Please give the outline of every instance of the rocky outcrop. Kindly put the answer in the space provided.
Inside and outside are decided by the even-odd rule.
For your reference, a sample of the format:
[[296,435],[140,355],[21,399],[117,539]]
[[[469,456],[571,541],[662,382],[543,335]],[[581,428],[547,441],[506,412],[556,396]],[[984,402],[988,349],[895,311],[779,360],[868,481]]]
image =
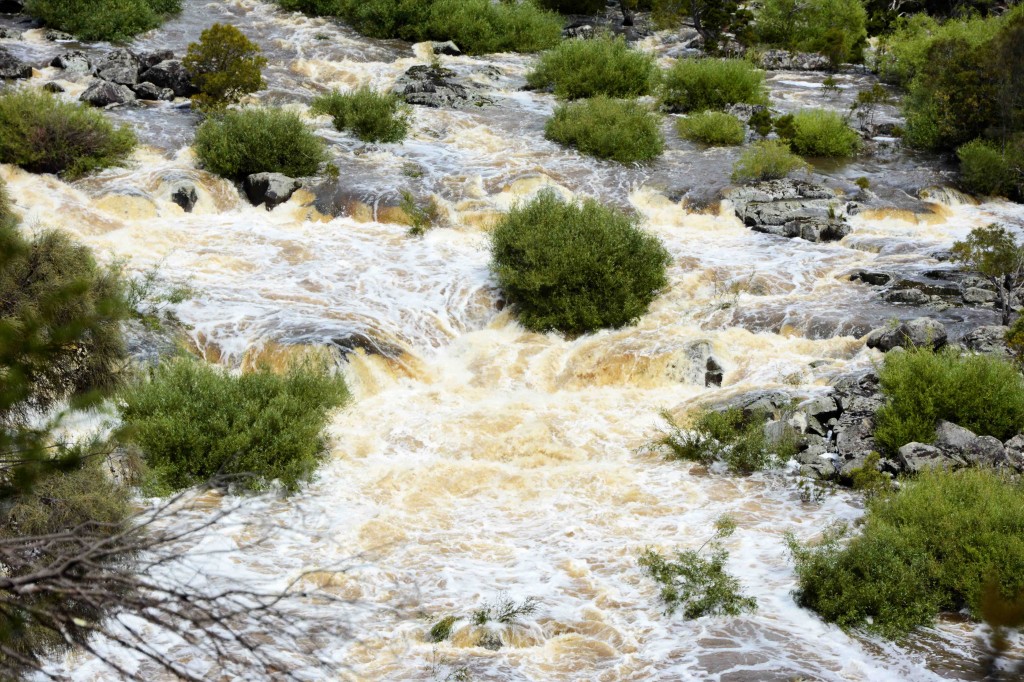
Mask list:
[[491,103],[491,100],[480,95],[480,86],[473,83],[461,81],[453,71],[442,67],[417,65],[408,69],[397,81],[394,89],[407,103],[435,108],[457,108]]
[[755,231],[790,238],[800,238],[816,242],[840,240],[851,232],[846,217],[852,206],[833,190],[823,186],[789,179],[762,182],[754,185],[729,189],[724,196],[731,201],[738,218]]
[[960,344],[969,350],[979,353],[1002,355],[1009,355],[1005,336],[1009,327],[994,325],[976,327],[961,338]]
[[56,57],[51,61],[50,65],[75,74],[88,74],[93,72],[93,66],[91,61],[85,53],[80,51],[71,51],[62,54]]
[[936,320],[929,318],[917,318],[913,320],[903,322],[894,327],[887,327],[876,329],[869,334],[866,341],[868,347],[887,352],[897,347],[906,348],[930,347],[934,349],[940,348],[947,343],[947,335],[944,325]]
[[102,80],[94,80],[92,84],[83,92],[79,99],[93,106],[100,107],[130,103],[136,100],[135,94],[127,86]]
[[817,53],[795,52],[783,50],[768,50],[762,54],[759,61],[762,68],[769,70],[784,70],[815,71],[828,70],[832,68],[829,58]]
[[195,93],[196,89],[193,84],[191,75],[179,60],[169,59],[160,62],[142,72],[140,76],[140,81],[152,83],[162,89],[170,89],[176,97],[187,97]]
[[949,469],[962,468],[966,464],[962,459],[950,454],[935,446],[913,442],[901,447],[896,456],[902,471],[909,473],[919,473],[927,469],[939,467]]
[[0,79],[27,79],[32,77],[32,67],[28,64],[1,49],[0,50]]
[[138,83],[139,69],[139,62],[137,57],[127,49],[115,49],[102,60],[96,64],[96,75],[101,79],[113,83],[130,86]]
[[267,210],[271,210],[280,204],[285,202],[302,186],[302,182],[279,173],[259,173],[248,176],[243,183],[243,189],[250,202],[255,206],[265,205]]
[[175,58],[174,52],[170,50],[161,50],[156,52],[142,53],[137,56],[139,63],[140,72],[144,71],[164,61],[171,60]]

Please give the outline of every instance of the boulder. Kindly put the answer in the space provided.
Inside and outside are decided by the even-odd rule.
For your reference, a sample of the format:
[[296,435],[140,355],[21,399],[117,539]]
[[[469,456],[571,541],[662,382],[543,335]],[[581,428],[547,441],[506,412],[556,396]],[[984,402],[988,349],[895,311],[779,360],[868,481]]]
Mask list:
[[28,64],[0,49],[0,79],[27,79],[32,77],[32,67]]
[[269,211],[287,200],[302,186],[302,182],[279,173],[259,173],[248,176],[243,182],[243,189],[250,202],[255,206],[264,204]]
[[433,54],[438,55],[457,56],[462,55],[462,51],[452,40],[441,42],[437,41],[431,43],[431,46]]
[[998,297],[995,292],[984,288],[976,287],[967,287],[962,294],[963,301],[968,304],[977,305],[982,305],[995,302]]
[[713,386],[720,387],[724,377],[724,371],[721,365],[712,357],[708,357],[705,366],[705,374],[704,383],[705,387],[709,387]]
[[575,22],[563,29],[562,36],[565,39],[590,39],[595,37],[597,33],[597,29],[592,22],[585,21]]
[[182,181],[174,185],[171,189],[171,193],[170,197],[172,202],[178,205],[187,213],[191,213],[198,200],[198,194],[195,185],[190,182]]
[[965,463],[959,458],[933,446],[914,442],[906,444],[899,449],[897,458],[902,469],[909,473],[918,473],[929,468],[938,467],[953,469],[963,467]]
[[136,100],[135,94],[127,86],[102,80],[94,80],[80,97],[80,101],[86,102],[93,106],[104,107],[112,105],[129,103]]
[[814,242],[839,240],[851,232],[846,217],[852,205],[840,198],[836,192],[823,186],[800,181],[784,179],[764,182],[745,187],[732,188],[725,193],[725,198],[730,200],[738,218],[755,231],[790,238],[798,237]]
[[48,82],[44,84],[42,89],[47,92],[54,94],[64,93],[65,89],[64,87],[55,82]]
[[73,73],[87,74],[93,72],[93,66],[88,56],[83,52],[77,50],[64,53],[56,57],[51,61],[50,65]]
[[75,39],[74,36],[69,33],[53,29],[48,29],[44,31],[43,36],[44,40],[52,42],[67,41],[71,41]]
[[137,57],[127,49],[120,48],[112,51],[102,60],[96,64],[96,75],[103,80],[123,85],[133,85],[138,82],[139,72],[139,62]]
[[909,348],[914,347],[930,347],[937,350],[947,343],[947,334],[943,324],[930,318],[917,318],[904,322],[893,328],[887,327],[876,329],[869,334],[866,341],[868,347],[887,352],[897,347]]
[[139,100],[156,101],[160,99],[163,89],[152,83],[148,82],[141,82],[130,87],[132,91]]
[[887,292],[883,295],[883,299],[888,302],[893,303],[916,305],[926,304],[931,300],[929,295],[919,289],[913,288],[907,288],[905,289],[895,289]]
[[1004,443],[1004,454],[1006,463],[1020,472],[1024,472],[1024,434],[1020,434],[1012,438]]
[[956,452],[963,450],[970,446],[978,437],[971,431],[956,424],[941,419],[936,428],[936,435],[935,446]]
[[767,50],[760,56],[760,64],[764,69],[773,70],[791,70],[810,71],[831,70],[831,61],[823,55],[815,53],[795,52],[784,50]]
[[139,66],[140,72],[150,68],[161,62],[174,59],[174,52],[170,50],[163,50],[147,53],[142,53],[138,55]]
[[162,61],[147,69],[140,74],[140,79],[154,84],[161,88],[171,89],[176,97],[187,97],[195,93],[196,89],[193,84],[191,75],[179,60],[171,59]]
[[481,96],[479,92],[480,86],[470,82],[459,81],[455,73],[447,68],[424,65],[416,65],[408,69],[397,81],[394,89],[407,103],[435,108],[455,108],[492,103],[489,99]]

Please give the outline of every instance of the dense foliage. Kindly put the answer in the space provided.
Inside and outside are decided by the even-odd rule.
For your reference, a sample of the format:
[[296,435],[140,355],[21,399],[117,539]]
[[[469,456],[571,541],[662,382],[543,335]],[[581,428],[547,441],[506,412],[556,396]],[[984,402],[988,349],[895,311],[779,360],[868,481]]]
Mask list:
[[528,74],[527,81],[532,88],[552,88],[556,96],[567,99],[584,98],[602,94],[612,97],[635,97],[650,94],[657,84],[658,70],[653,55],[631,49],[622,38],[604,36],[588,40],[567,40],[542,55],[533,71]]
[[341,13],[343,6],[343,0],[277,0],[277,3],[284,9],[290,11],[298,11],[306,14],[310,16],[328,16],[337,15]]
[[747,474],[780,464],[794,455],[796,451],[796,433],[784,424],[775,436],[770,436],[765,427],[770,415],[763,413],[746,414],[739,407],[730,409],[702,411],[693,418],[688,428],[681,427],[667,414],[663,415],[670,429],[655,443],[667,451],[669,458],[697,462],[708,466],[722,461],[734,473]]
[[749,183],[784,178],[792,172],[808,168],[807,163],[791,151],[789,145],[783,140],[770,139],[757,141],[744,151],[734,165],[731,177],[734,182]]
[[555,11],[564,14],[579,14],[594,15],[603,13],[607,6],[606,0],[537,0],[537,4],[542,8]]
[[120,397],[123,426],[120,438],[139,447],[148,470],[149,483],[155,490],[177,489],[204,484],[219,476],[237,476],[232,483],[244,489],[261,489],[276,480],[288,491],[295,491],[301,483],[310,479],[327,450],[323,433],[328,411],[345,403],[349,395],[343,379],[312,363],[294,365],[284,376],[264,369],[236,376],[185,357],[164,363],[151,370],[146,380],[126,389]]
[[183,64],[192,76],[194,84],[200,92],[191,99],[198,109],[209,111],[216,111],[238,102],[242,96],[264,89],[267,85],[260,71],[268,62],[261,54],[261,49],[234,26],[217,23],[202,32],[198,42],[190,44]]
[[657,294],[667,283],[665,270],[671,259],[657,238],[639,229],[634,218],[589,198],[579,204],[562,202],[553,192],[543,192],[530,202],[513,208],[499,223],[492,234],[492,270],[504,295],[513,306],[520,322],[529,329],[542,332],[554,329],[573,334],[587,333],[605,327],[623,327],[643,315]]
[[757,13],[754,28],[756,35],[762,43],[799,51],[818,52],[828,56],[833,65],[854,61],[860,61],[867,37],[867,16],[862,0],[763,0]]
[[92,171],[124,163],[135,149],[136,137],[129,128],[115,127],[103,114],[83,104],[66,102],[48,93],[31,89],[8,90],[0,95],[0,162],[17,165],[31,172],[59,174],[68,179],[74,179]]
[[952,350],[932,351],[925,349],[912,349],[905,352],[887,354],[879,374],[881,389],[887,400],[876,416],[875,436],[879,445],[889,452],[894,452],[903,445],[912,442],[929,443],[935,440],[935,429],[939,420],[951,421],[980,435],[986,435],[1005,440],[1024,430],[1024,380],[1010,362],[988,355],[959,355]]
[[273,109],[244,109],[227,111],[221,116],[207,120],[197,130],[194,143],[194,151],[202,166],[211,172],[230,179],[240,180],[251,174],[263,172],[278,172],[293,177],[312,176],[327,159],[326,146],[322,139],[315,135],[296,113]]
[[993,196],[1001,196],[1017,201],[1024,201],[1024,134],[1019,133],[1001,148],[997,143],[978,139],[957,148],[957,155],[961,163],[961,176],[964,187],[971,192]]
[[896,493],[879,494],[870,499],[861,533],[844,543],[845,529],[831,530],[819,545],[807,547],[791,541],[799,583],[798,602],[844,628],[864,628],[893,639],[905,635],[915,627],[930,625],[941,612],[955,612],[965,608],[978,618],[986,586],[994,585],[1003,599],[1013,600],[1024,591],[1024,490],[1019,483],[990,470],[970,469],[955,472],[933,469],[920,474]]
[[48,26],[70,33],[83,40],[123,41],[145,31],[158,27],[167,16],[181,11],[181,0],[26,0],[25,12],[39,19]]
[[549,139],[565,145],[574,147],[584,154],[625,163],[649,161],[663,153],[664,140],[660,130],[660,116],[634,101],[610,99],[602,95],[595,98],[568,103],[558,107],[545,126],[545,136]]
[[739,43],[747,43],[750,38],[749,31],[752,15],[745,3],[734,0],[650,0],[649,4],[655,24],[662,28],[675,28],[682,24],[684,18],[690,20],[703,41],[704,50],[712,55],[722,51],[728,34],[732,34]]
[[663,79],[662,100],[669,110],[679,112],[701,111],[709,109],[721,109],[736,103],[761,104],[767,101],[763,72],[743,59],[686,58],[677,60],[666,72]]
[[379,93],[365,86],[348,93],[335,91],[319,96],[312,102],[311,112],[317,114],[325,114],[332,117],[335,128],[340,131],[351,131],[361,140],[368,142],[399,142],[406,137],[409,126],[410,110],[399,95],[392,93]]
[[822,109],[807,109],[786,116],[776,123],[776,129],[796,153],[806,156],[834,158],[845,158],[853,155],[860,149],[861,143],[860,136],[848,126],[846,120],[836,112]]
[[715,146],[729,146],[742,144],[746,133],[744,124],[733,115],[722,112],[705,111],[694,114],[687,117],[678,119],[676,123],[677,132],[682,137],[689,140]]

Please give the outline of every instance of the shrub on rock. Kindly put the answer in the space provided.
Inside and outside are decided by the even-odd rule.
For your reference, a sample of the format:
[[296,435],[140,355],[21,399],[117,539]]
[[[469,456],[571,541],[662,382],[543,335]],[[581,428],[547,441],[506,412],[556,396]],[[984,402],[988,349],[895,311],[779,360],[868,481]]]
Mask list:
[[722,112],[705,111],[678,119],[676,123],[677,132],[682,137],[689,140],[713,146],[730,146],[742,144],[745,138],[745,126],[736,116]]
[[741,156],[734,165],[731,178],[734,182],[749,183],[770,180],[782,179],[794,171],[807,168],[808,164],[798,156],[792,153],[787,143],[782,140],[761,140],[751,145]]
[[226,178],[240,180],[249,175],[266,172],[279,173],[292,177],[301,177],[315,174],[327,158],[326,145],[295,113],[273,109],[244,109],[227,111],[221,116],[208,119],[197,130],[193,147],[199,162],[209,171]]
[[557,108],[545,128],[545,137],[561,144],[574,147],[584,154],[625,163],[649,161],[662,153],[665,144],[660,129],[660,116],[634,101],[609,99],[603,95],[592,99],[568,103]]
[[643,96],[652,92],[658,80],[658,69],[653,55],[630,48],[621,37],[604,36],[588,40],[567,40],[541,56],[535,68],[527,75],[527,83],[534,88],[552,87],[555,95],[561,98],[574,99],[604,95],[621,98]]
[[24,9],[26,13],[40,20],[47,26],[72,34],[79,39],[91,41],[122,41],[159,26],[166,17],[181,12],[181,0],[27,0]]
[[261,49],[234,26],[218,23],[203,31],[198,42],[190,44],[182,65],[192,75],[194,84],[200,92],[193,96],[193,102],[200,110],[217,111],[239,101],[242,96],[264,89],[266,85],[261,72],[267,61],[261,54]]
[[662,100],[669,110],[679,112],[701,111],[709,109],[721,109],[735,103],[760,104],[767,103],[763,72],[743,59],[685,58],[677,60],[664,74],[662,89]]
[[398,142],[404,139],[408,133],[410,112],[408,107],[399,95],[392,93],[379,93],[365,86],[347,94],[336,91],[317,97],[312,103],[311,111],[316,114],[325,114],[332,117],[335,128],[340,131],[351,131],[361,140],[368,142]]
[[0,94],[0,163],[10,163],[36,173],[55,173],[72,180],[95,170],[122,164],[128,159],[136,145],[136,137],[129,128],[115,126],[101,113],[81,104],[68,103],[46,92],[24,89]]
[[515,207],[499,222],[492,235],[492,270],[504,295],[513,306],[519,320],[526,328],[541,332],[557,330],[571,334],[583,334],[602,328],[616,328],[630,324],[644,313],[657,294],[667,283],[665,271],[671,259],[657,238],[641,230],[633,217],[591,199],[578,203],[565,203],[553,192],[545,191],[528,203]]

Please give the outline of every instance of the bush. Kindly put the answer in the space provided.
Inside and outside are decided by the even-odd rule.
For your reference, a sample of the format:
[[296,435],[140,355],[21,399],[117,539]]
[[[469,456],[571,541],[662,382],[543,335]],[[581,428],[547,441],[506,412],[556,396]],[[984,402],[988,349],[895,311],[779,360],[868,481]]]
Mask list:
[[876,68],[883,79],[893,83],[906,86],[926,63],[928,50],[933,42],[941,40],[961,40],[976,48],[986,44],[996,36],[1002,21],[997,18],[984,19],[978,18],[940,22],[926,14],[912,14],[897,21],[896,28],[891,35],[882,37]]
[[1024,202],[1024,136],[1019,136],[1005,151],[997,148],[994,144],[980,140],[975,140],[964,145],[957,149],[957,155],[961,163],[961,177],[965,188],[972,192],[993,196],[1002,196]]
[[209,111],[220,110],[239,101],[243,95],[259,91],[267,87],[260,70],[267,64],[266,58],[262,57],[260,48],[235,27],[218,23],[203,31],[198,43],[190,43],[183,65],[192,75],[194,83],[199,92],[191,98],[198,109]]
[[819,109],[801,110],[793,115],[785,135],[780,132],[781,136],[789,142],[793,150],[801,155],[818,157],[841,158],[852,156],[860,149],[861,143],[859,135],[849,127],[843,117],[836,112]]
[[377,38],[397,38],[414,42],[429,40],[454,40],[466,54],[483,54],[508,51],[515,52],[532,52],[553,47],[561,38],[563,20],[558,14],[541,9],[529,2],[493,3],[489,0],[340,0],[341,6],[340,15],[359,32]]
[[935,428],[939,420],[951,421],[980,435],[992,436],[1004,441],[1024,430],[1024,380],[1010,363],[989,355],[958,356],[952,349],[935,352],[925,349],[913,349],[902,353],[886,355],[884,364],[879,374],[881,389],[887,401],[876,415],[875,438],[879,445],[892,454],[909,442],[931,443],[935,438]]
[[670,430],[655,443],[667,450],[669,458],[697,462],[708,466],[721,461],[734,473],[747,474],[774,466],[789,459],[796,454],[796,433],[786,425],[778,438],[770,439],[764,428],[770,416],[762,412],[747,415],[740,408],[730,408],[722,411],[706,411],[697,415],[690,429],[681,428],[667,413],[662,415],[668,424]]
[[625,163],[649,161],[663,153],[664,140],[660,131],[660,117],[636,102],[610,99],[602,96],[591,99],[578,101],[559,106],[545,126],[545,136],[549,139],[564,145],[575,147],[584,154]]
[[538,0],[536,4],[545,9],[555,11],[564,14],[572,14],[593,15],[602,14],[605,10],[608,3],[604,0]]
[[24,8],[26,13],[37,18],[50,27],[70,33],[83,41],[124,41],[140,33],[158,27],[167,16],[181,12],[181,0],[27,0]]
[[65,102],[48,93],[29,89],[9,91],[0,95],[0,162],[17,165],[31,172],[59,174],[68,179],[75,179],[95,170],[122,164],[129,158],[136,145],[135,135],[130,129],[113,125],[102,113],[82,104]]
[[754,30],[761,43],[798,51],[818,52],[826,55],[834,65],[861,59],[867,36],[867,16],[862,0],[764,0],[756,16]]
[[151,369],[146,380],[126,389],[120,397],[123,426],[118,438],[139,447],[149,472],[150,488],[175,490],[209,482],[217,476],[243,476],[236,482],[241,488],[259,490],[276,480],[289,492],[297,490],[301,482],[311,479],[328,446],[322,432],[327,423],[328,411],[348,401],[348,391],[342,378],[310,363],[294,366],[283,376],[264,368],[237,377],[195,360],[180,357]]
[[845,529],[831,530],[819,546],[803,547],[790,539],[799,583],[798,603],[818,612],[822,617],[845,628],[864,628],[890,638],[905,636],[915,627],[931,625],[938,614],[967,608],[974,617],[978,617],[984,590],[991,580],[1003,598],[1014,599],[1024,590],[1024,488],[991,470],[970,469],[953,472],[933,469],[919,475],[896,493],[876,495],[868,501],[863,531],[844,545]]
[[406,137],[409,125],[409,108],[396,93],[381,94],[365,86],[350,93],[342,93],[335,91],[318,97],[312,102],[311,111],[316,114],[326,114],[332,117],[335,128],[340,131],[351,131],[361,140],[368,142],[399,142]]
[[747,183],[785,178],[788,174],[796,170],[809,167],[801,158],[791,152],[788,144],[781,140],[761,140],[751,145],[741,156],[734,165],[731,178],[734,182]]
[[662,98],[666,107],[675,112],[703,111],[709,109],[721,109],[736,103],[761,104],[767,103],[763,72],[743,59],[686,58],[677,60],[665,74],[663,80]]
[[298,115],[291,112],[273,109],[246,109],[226,112],[222,116],[204,121],[195,134],[194,151],[201,164],[209,171],[230,179],[240,180],[251,174],[263,172],[278,172],[293,177],[312,176],[327,159],[325,143],[311,131]]
[[667,283],[665,270],[671,259],[657,238],[638,229],[635,218],[588,198],[580,204],[563,203],[553,192],[543,192],[527,204],[515,207],[499,222],[492,235],[492,270],[507,300],[514,305],[520,322],[529,329],[542,332],[555,329],[572,334],[581,334],[605,327],[623,327],[644,314],[656,295]]
[[332,16],[340,14],[343,9],[343,4],[342,0],[276,0],[281,8],[288,11],[298,11],[310,16]]
[[739,119],[728,113],[706,111],[678,119],[676,123],[678,134],[682,137],[689,140],[715,146],[729,146],[742,144],[745,138],[745,126]]
[[567,40],[542,55],[533,71],[528,74],[527,83],[534,88],[552,87],[556,96],[567,99],[587,98],[602,94],[612,97],[628,98],[646,95],[653,91],[658,77],[658,69],[653,55],[630,49],[622,38],[604,36],[590,40]]

